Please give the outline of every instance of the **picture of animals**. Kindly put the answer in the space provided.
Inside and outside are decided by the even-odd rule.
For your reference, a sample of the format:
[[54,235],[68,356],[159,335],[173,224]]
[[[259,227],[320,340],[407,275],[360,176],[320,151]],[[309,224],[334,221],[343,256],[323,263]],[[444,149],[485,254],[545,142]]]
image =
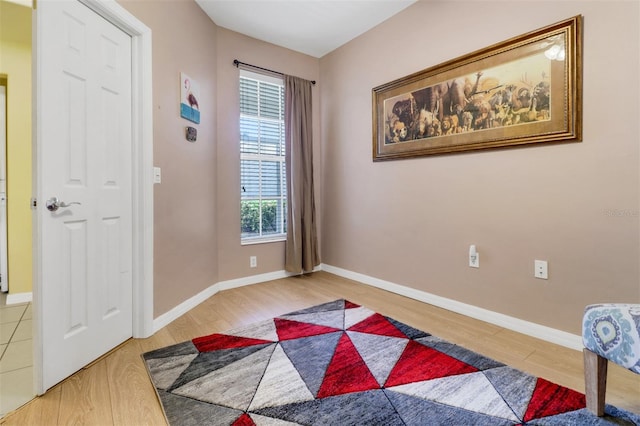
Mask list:
[[200,123],[200,107],[198,102],[199,96],[199,88],[196,82],[191,79],[190,77],[183,73],[180,74],[181,94],[180,111],[181,117],[198,124]]
[[570,18],[489,46],[372,88],[372,161],[384,161],[424,156],[548,143],[582,142],[582,57],[583,19],[580,14]]
[[463,133],[474,132],[501,127],[523,125],[534,122],[551,120],[550,98],[551,90],[551,59],[541,50],[532,55],[446,81],[384,100],[385,134],[385,144],[393,144],[429,138],[442,138]]

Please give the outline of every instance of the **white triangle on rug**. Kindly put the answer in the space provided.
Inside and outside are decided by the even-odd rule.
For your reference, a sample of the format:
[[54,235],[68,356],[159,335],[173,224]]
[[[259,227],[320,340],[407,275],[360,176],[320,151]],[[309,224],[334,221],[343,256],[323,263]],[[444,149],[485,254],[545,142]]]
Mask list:
[[189,397],[198,400],[246,411],[252,399],[266,368],[272,353],[276,345],[272,344],[244,358],[198,378],[172,391],[175,394]]
[[191,354],[177,356],[152,359],[147,359],[147,364],[150,372],[153,378],[154,384],[157,388],[165,390],[169,388],[185,369],[189,367],[191,363],[198,355],[197,353]]
[[381,386],[383,386],[392,370],[408,343],[410,339],[385,336],[350,331],[346,331],[348,335],[369,369]]
[[279,317],[284,319],[330,327],[338,329],[343,329],[344,319],[344,310],[338,310],[336,311],[329,311],[295,315],[287,315]]
[[451,406],[510,420],[517,422],[521,421],[505,402],[482,372],[463,374],[437,379],[413,383],[387,388],[388,390],[437,402]]
[[258,339],[266,340],[275,342],[279,341],[278,337],[273,319],[260,322],[248,326],[242,327],[223,332],[226,335],[236,336],[240,337]]
[[251,419],[252,419],[256,426],[299,426],[299,424],[297,423],[287,421],[259,415],[250,413],[248,413]]
[[354,325],[375,314],[375,312],[367,308],[363,307],[348,309],[345,312],[344,327],[346,331],[348,329]]
[[255,410],[266,407],[289,404],[313,400],[314,397],[309,390],[298,372],[289,359],[280,345],[278,344],[272,355],[269,363],[248,410]]

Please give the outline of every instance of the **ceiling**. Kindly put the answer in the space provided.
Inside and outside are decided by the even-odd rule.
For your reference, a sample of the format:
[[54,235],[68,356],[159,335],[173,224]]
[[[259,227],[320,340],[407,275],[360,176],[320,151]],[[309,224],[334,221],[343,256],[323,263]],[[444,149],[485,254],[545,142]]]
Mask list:
[[365,32],[414,3],[417,0],[195,0],[216,25],[244,34],[248,36],[319,58],[330,52]]

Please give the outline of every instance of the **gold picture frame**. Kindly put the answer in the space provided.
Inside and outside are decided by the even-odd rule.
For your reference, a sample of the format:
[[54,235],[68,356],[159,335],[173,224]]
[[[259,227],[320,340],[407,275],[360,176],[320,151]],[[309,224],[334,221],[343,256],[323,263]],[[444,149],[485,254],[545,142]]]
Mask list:
[[557,142],[578,142],[582,140],[582,15],[571,18],[471,53],[377,87],[372,90],[373,110],[373,160],[378,161],[527,144]]

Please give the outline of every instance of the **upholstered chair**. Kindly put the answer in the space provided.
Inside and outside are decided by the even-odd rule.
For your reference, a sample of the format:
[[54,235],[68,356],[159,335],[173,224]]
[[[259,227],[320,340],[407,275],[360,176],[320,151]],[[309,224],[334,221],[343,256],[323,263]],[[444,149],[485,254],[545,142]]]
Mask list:
[[584,360],[585,388],[587,408],[598,416],[604,415],[607,372],[608,361],[615,363],[636,373],[640,374],[640,304],[598,304],[586,306],[584,313],[582,327],[582,335],[584,347]]

